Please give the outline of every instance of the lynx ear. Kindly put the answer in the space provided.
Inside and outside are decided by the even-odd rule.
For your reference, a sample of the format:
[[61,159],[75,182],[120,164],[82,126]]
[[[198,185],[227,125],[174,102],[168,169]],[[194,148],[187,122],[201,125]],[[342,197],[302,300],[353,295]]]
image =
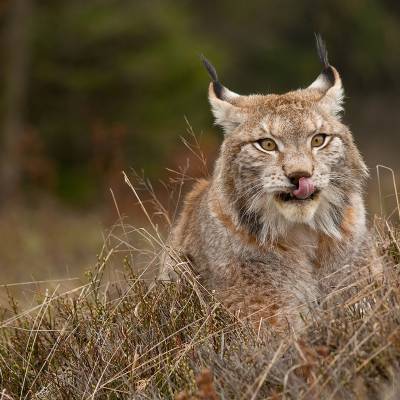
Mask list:
[[336,117],[343,109],[344,92],[340,76],[337,70],[329,64],[328,57],[328,53],[324,42],[318,33],[316,36],[316,41],[317,49],[320,60],[323,65],[323,69],[321,73],[313,83],[307,88],[310,89],[316,90],[321,93],[321,97],[318,100],[319,105]]
[[201,56],[202,61],[212,80],[209,86],[209,90],[208,94],[212,112],[215,118],[215,123],[224,129],[225,133],[229,133],[245,120],[246,115],[243,109],[236,104],[243,97],[231,91],[222,85],[219,80],[214,66],[203,56]]

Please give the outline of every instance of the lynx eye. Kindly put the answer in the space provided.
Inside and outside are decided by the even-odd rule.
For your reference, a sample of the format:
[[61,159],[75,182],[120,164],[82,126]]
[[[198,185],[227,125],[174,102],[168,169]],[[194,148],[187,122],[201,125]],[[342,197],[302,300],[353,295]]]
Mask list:
[[325,142],[327,135],[325,134],[317,134],[312,138],[311,145],[313,147],[321,147]]
[[263,139],[258,141],[257,144],[264,150],[269,151],[273,151],[277,150],[277,146],[275,142],[272,139],[268,138],[267,139]]

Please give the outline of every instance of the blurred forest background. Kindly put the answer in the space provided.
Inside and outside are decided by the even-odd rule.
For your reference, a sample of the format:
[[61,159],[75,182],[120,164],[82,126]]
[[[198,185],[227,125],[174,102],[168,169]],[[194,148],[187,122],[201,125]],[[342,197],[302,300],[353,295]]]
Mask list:
[[[158,189],[158,181],[167,179],[167,168],[176,169],[191,155],[179,138],[187,133],[186,118],[201,137],[202,146],[211,164],[223,134],[213,127],[206,96],[209,79],[198,58],[202,52],[216,65],[222,80],[232,90],[243,93],[280,92],[309,85],[321,71],[314,46],[314,32],[320,32],[327,42],[331,62],[341,72],[347,94],[345,120],[351,127],[372,171],[368,200],[372,211],[378,211],[375,164],[384,164],[399,172],[400,129],[400,2],[393,0],[329,0],[317,2],[309,0],[197,1],[147,0],[1,0],[0,5],[1,48],[0,53],[0,140],[0,284],[24,280],[72,277],[94,264],[98,250],[102,243],[102,230],[118,218],[109,188],[113,189],[122,213],[134,221],[140,220],[132,193],[124,183],[121,171],[142,170]],[[383,180],[388,182],[387,194],[391,196],[390,177],[387,173]]]

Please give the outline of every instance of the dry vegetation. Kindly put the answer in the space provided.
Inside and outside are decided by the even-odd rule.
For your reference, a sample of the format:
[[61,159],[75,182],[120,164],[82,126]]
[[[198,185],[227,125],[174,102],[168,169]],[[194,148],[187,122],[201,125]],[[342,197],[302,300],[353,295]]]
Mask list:
[[[157,267],[164,244],[157,224],[146,203],[140,203],[150,222],[150,229],[138,229],[120,221],[107,235],[96,267],[87,276],[87,282],[78,287],[64,292],[57,288],[47,292],[37,299],[37,306],[21,310],[10,295],[8,307],[2,309],[0,348],[0,371],[1,399],[178,399],[183,400],[250,399],[397,399],[400,395],[398,384],[400,369],[400,287],[399,282],[400,232],[386,219],[375,219],[376,243],[384,263],[384,276],[371,276],[366,272],[358,271],[357,278],[339,282],[329,296],[314,304],[301,332],[290,332],[284,339],[269,331],[267,321],[258,329],[232,315],[198,282],[183,261],[178,266],[181,280],[177,283],[154,282],[150,289],[149,278]],[[108,268],[117,269],[115,263],[122,259],[119,274],[113,282],[103,278]],[[152,203],[159,210],[154,214],[166,216],[165,210],[151,193]],[[131,186],[134,195],[139,197],[137,191]]]
[[[76,212],[58,203],[52,202],[41,198],[41,204],[28,207],[22,204],[15,204],[0,208],[0,284],[28,281],[36,281],[72,278],[79,276],[82,270],[86,270],[96,262],[96,254],[103,243],[101,219],[97,213],[84,211]],[[0,303],[4,300],[2,290],[0,296]]]

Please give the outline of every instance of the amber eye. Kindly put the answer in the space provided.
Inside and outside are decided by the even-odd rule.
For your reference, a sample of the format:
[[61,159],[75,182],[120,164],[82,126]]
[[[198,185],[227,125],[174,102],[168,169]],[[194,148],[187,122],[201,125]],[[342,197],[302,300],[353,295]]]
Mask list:
[[263,149],[267,151],[273,151],[277,150],[277,146],[275,142],[271,139],[267,138],[268,139],[263,139],[257,142],[259,143],[259,144],[262,148]]
[[312,147],[318,147],[322,146],[325,142],[327,135],[325,134],[316,134],[312,139],[311,143]]

